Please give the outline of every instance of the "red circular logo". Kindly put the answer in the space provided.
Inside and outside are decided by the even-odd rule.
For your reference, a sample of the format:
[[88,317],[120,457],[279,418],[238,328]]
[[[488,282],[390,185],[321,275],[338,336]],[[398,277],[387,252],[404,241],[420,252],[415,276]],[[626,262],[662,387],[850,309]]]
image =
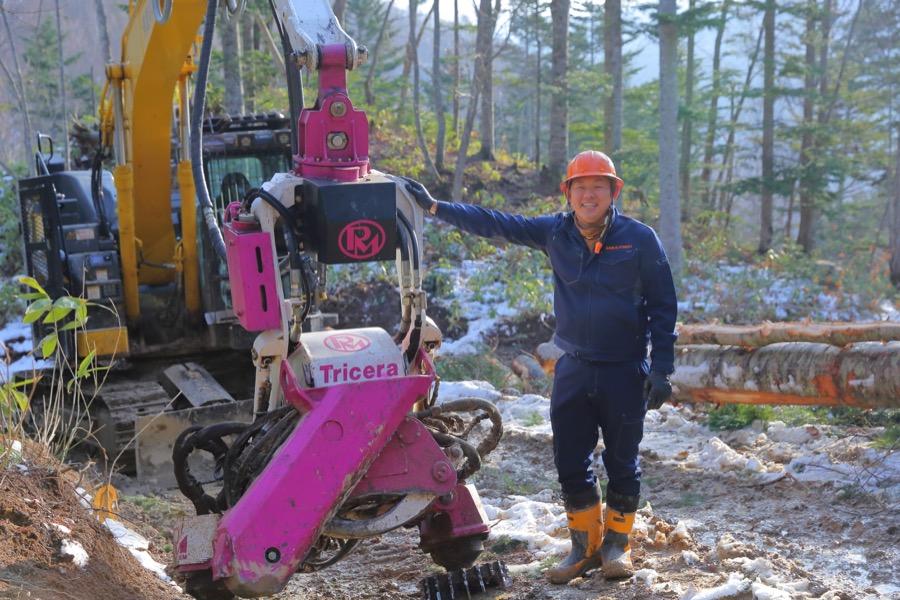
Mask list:
[[335,351],[348,353],[361,351],[367,348],[371,345],[371,341],[364,336],[351,333],[338,333],[326,337],[323,341],[326,347]]
[[340,232],[338,238],[338,244],[340,252],[349,258],[356,260],[361,260],[373,257],[381,251],[387,241],[384,229],[379,223],[371,220],[357,220],[346,225]]

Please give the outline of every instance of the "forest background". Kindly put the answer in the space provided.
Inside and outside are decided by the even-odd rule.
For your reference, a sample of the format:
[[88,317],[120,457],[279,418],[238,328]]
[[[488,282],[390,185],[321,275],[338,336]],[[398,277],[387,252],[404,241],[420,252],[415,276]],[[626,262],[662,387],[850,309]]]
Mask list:
[[[738,322],[793,318],[897,318],[895,302],[900,281],[900,43],[900,8],[890,0],[707,1],[636,3],[553,0],[336,0],[333,9],[350,35],[369,49],[368,62],[349,76],[351,98],[371,118],[373,163],[378,170],[421,178],[439,196],[532,214],[561,209],[558,183],[568,158],[582,149],[602,149],[612,156],[626,184],[619,208],[657,228],[678,276],[682,319]],[[96,127],[96,105],[104,79],[104,64],[118,53],[118,39],[127,20],[128,3],[114,0],[0,0],[0,167],[4,175],[0,208],[0,271],[6,279],[21,271],[14,182],[32,168],[36,132],[49,133],[73,166],[85,165],[88,151],[62,132]],[[210,114],[287,111],[282,54],[267,0],[251,0],[237,19],[221,12],[212,64],[207,110]],[[549,312],[549,266],[538,256],[453,235],[431,236],[437,267],[463,259],[493,258],[490,280],[502,282],[523,311]],[[2,286],[0,313],[16,312],[15,285]],[[315,97],[315,79],[306,82],[308,105]],[[790,302],[771,302],[776,295],[789,296]]]

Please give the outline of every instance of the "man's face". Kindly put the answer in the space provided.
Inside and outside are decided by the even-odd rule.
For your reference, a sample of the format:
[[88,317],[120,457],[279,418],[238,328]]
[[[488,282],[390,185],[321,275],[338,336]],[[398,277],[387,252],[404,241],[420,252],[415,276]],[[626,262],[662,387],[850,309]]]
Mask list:
[[611,189],[611,182],[608,178],[601,176],[586,176],[574,179],[571,183],[569,188],[568,201],[579,221],[586,225],[596,225],[602,223],[612,202]]

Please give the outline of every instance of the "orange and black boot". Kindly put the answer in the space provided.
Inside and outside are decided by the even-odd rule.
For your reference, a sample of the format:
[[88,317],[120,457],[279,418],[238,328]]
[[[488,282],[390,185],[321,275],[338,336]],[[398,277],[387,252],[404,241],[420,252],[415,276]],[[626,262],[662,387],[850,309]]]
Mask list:
[[584,575],[588,570],[600,567],[600,551],[603,529],[603,515],[599,495],[595,490],[591,490],[588,498],[582,498],[580,503],[577,499],[567,499],[566,506],[571,542],[570,554],[558,565],[548,570],[548,578],[552,584],[564,584],[575,578]]
[[602,573],[606,579],[616,579],[630,577],[635,573],[631,558],[631,550],[629,537],[633,527],[638,503],[638,496],[627,496],[608,490],[606,516],[606,526],[600,552],[602,559]]

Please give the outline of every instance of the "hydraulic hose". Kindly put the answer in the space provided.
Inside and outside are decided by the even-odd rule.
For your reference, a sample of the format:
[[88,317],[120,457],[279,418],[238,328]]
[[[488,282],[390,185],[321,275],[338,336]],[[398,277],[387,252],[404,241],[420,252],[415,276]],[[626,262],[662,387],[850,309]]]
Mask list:
[[226,247],[210,197],[203,171],[202,142],[202,124],[204,113],[206,89],[218,4],[218,0],[208,0],[201,50],[192,103],[190,123],[192,173],[199,204],[212,245],[218,257],[222,260],[226,260]]
[[309,275],[305,267],[299,243],[299,235],[294,226],[294,217],[282,203],[270,193],[260,188],[255,188],[248,191],[243,200],[244,206],[248,209],[254,198],[260,198],[278,212],[283,224],[283,231],[287,234],[288,240],[291,270],[300,274],[300,283],[305,302],[300,321],[302,323],[308,315],[312,306],[314,285],[309,280]]
[[[422,282],[420,270],[418,241],[413,227],[402,211],[398,210],[397,216],[403,229],[406,231],[409,243],[411,245],[412,263],[411,283],[414,289],[421,289]],[[410,335],[410,342],[405,355],[408,363],[412,363],[420,346],[424,312],[424,307],[420,306],[413,323],[413,329]]]

